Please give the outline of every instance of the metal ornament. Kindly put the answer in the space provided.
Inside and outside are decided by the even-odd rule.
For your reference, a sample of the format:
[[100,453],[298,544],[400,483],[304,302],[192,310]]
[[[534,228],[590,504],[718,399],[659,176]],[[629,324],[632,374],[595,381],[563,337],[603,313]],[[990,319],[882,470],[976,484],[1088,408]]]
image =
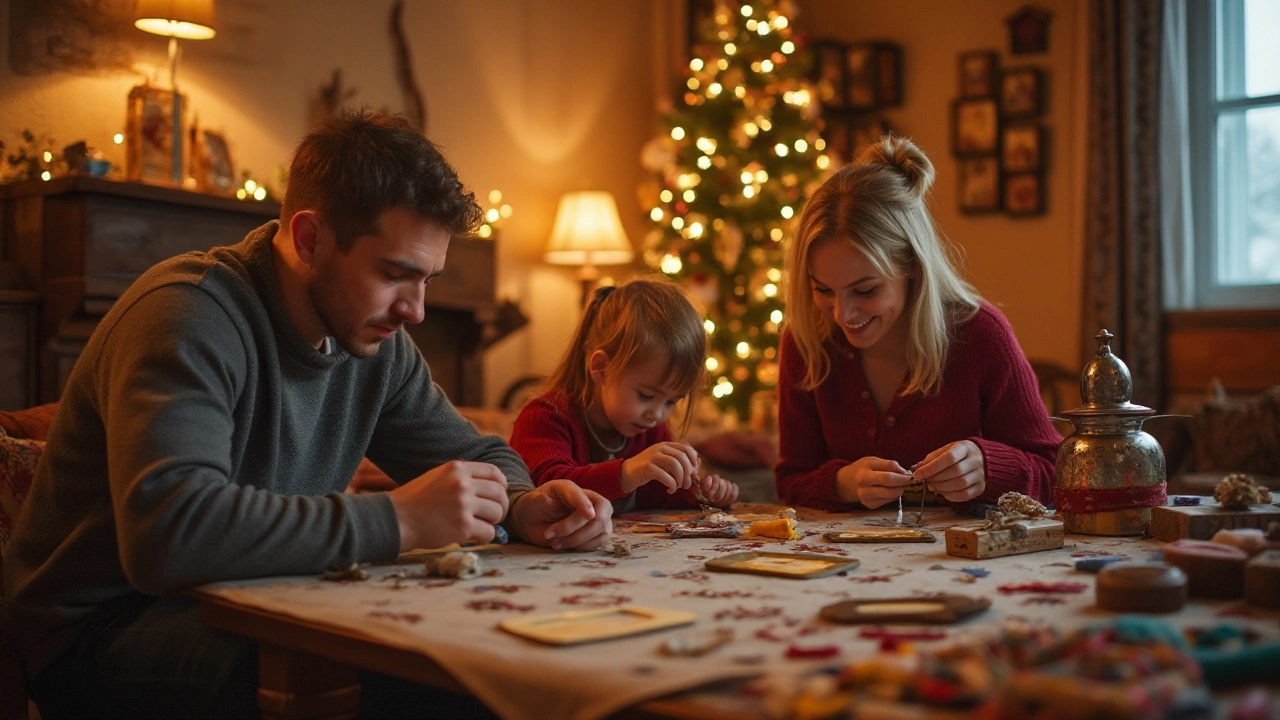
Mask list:
[[1155,438],[1142,430],[1143,423],[1154,416],[1153,409],[1131,403],[1132,379],[1126,364],[1112,353],[1109,343],[1114,336],[1104,329],[1095,336],[1099,345],[1096,355],[1084,368],[1081,378],[1082,407],[1061,413],[1061,419],[1071,423],[1076,431],[1062,442],[1057,455],[1055,492],[1058,509],[1063,518],[1066,532],[1100,535],[1141,535],[1151,521],[1152,507],[1166,504],[1165,486],[1166,469],[1163,451]]

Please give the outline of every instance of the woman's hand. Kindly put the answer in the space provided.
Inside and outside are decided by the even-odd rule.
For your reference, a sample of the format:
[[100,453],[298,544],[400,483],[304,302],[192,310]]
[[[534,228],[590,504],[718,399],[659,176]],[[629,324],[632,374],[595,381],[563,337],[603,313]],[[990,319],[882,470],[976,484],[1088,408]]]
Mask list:
[[841,500],[851,504],[857,502],[869,509],[874,509],[900,497],[907,485],[911,483],[913,477],[895,461],[868,456],[853,462],[838,471],[836,477],[836,491]]
[[973,441],[961,440],[947,445],[932,452],[915,466],[914,476],[923,480],[928,487],[950,502],[966,502],[978,496],[985,490],[985,460],[980,448]]
[[683,443],[670,441],[654,444],[622,463],[620,483],[622,490],[629,494],[650,481],[656,481],[666,486],[668,494],[690,488],[695,480],[698,458],[696,453],[690,445]]
[[710,475],[702,478],[698,481],[701,494],[710,505],[727,510],[737,500],[739,493],[739,487],[734,483],[717,475]]

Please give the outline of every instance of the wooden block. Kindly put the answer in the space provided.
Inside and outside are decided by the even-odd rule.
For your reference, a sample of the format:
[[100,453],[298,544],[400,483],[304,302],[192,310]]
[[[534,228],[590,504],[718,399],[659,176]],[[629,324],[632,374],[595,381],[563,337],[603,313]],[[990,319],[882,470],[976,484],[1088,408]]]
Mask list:
[[1179,568],[1186,574],[1188,581],[1188,594],[1193,597],[1228,599],[1241,597],[1244,591],[1244,571],[1248,556],[1246,552],[1236,547],[1220,543],[1184,538],[1165,545],[1162,549],[1165,562]]
[[1061,521],[1044,518],[1025,521],[1026,536],[1015,538],[1013,529],[989,530],[985,528],[985,522],[954,526],[945,530],[947,554],[974,559],[985,559],[1062,548],[1064,543],[1064,527]]
[[1220,529],[1255,528],[1266,530],[1269,523],[1280,521],[1280,506],[1269,504],[1252,505],[1248,510],[1226,510],[1213,500],[1198,506],[1153,508],[1150,529],[1151,537],[1168,542],[1184,538],[1210,540]]
[[1280,550],[1268,550],[1256,555],[1245,567],[1245,598],[1247,603],[1260,607],[1271,608],[1280,608]]
[[1096,585],[1096,603],[1103,609],[1118,612],[1164,613],[1178,611],[1186,604],[1188,595],[1188,579],[1185,573],[1177,567],[1165,563],[1145,562],[1120,562],[1105,568],[1099,573]]

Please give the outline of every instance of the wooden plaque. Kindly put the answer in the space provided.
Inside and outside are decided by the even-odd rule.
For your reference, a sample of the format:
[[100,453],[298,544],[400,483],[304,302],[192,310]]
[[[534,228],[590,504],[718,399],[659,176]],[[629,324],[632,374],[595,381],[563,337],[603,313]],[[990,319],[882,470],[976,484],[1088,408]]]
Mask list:
[[614,608],[580,611],[572,611],[536,617],[509,619],[500,623],[499,627],[507,632],[547,644],[558,645],[577,644],[611,639],[649,632],[661,629],[691,624],[697,619],[693,612],[635,606],[620,606]]
[[856,530],[824,533],[824,538],[827,542],[838,543],[931,543],[936,542],[936,536],[927,530],[912,528],[861,528]]
[[823,607],[820,613],[823,618],[833,622],[849,624],[914,623],[949,624],[989,608],[991,603],[989,599],[981,597],[976,598],[960,595],[943,594],[934,596],[923,596],[857,599],[837,602]]
[[746,551],[708,560],[704,565],[709,570],[758,574],[800,579],[821,577],[857,568],[860,563],[857,559],[811,553],[786,553],[751,551]]
[[1210,540],[1217,531],[1225,529],[1254,528],[1266,530],[1270,522],[1280,522],[1280,506],[1269,504],[1252,505],[1248,510],[1225,510],[1215,501],[1209,500],[1197,506],[1157,507],[1152,509],[1150,533],[1154,538],[1164,541],[1172,541],[1183,538]]

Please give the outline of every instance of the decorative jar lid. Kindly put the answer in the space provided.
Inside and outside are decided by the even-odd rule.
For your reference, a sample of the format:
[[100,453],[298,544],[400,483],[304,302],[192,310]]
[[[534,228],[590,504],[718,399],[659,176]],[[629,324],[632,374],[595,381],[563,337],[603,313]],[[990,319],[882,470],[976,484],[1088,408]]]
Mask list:
[[1081,407],[1060,413],[1066,419],[1078,418],[1082,419],[1110,417],[1116,418],[1148,415],[1154,412],[1151,408],[1131,403],[1132,391],[1132,379],[1127,365],[1110,350],[1110,340],[1115,336],[1104,328],[1095,337],[1098,343],[1097,355],[1085,366],[1081,376],[1081,393],[1084,403]]

